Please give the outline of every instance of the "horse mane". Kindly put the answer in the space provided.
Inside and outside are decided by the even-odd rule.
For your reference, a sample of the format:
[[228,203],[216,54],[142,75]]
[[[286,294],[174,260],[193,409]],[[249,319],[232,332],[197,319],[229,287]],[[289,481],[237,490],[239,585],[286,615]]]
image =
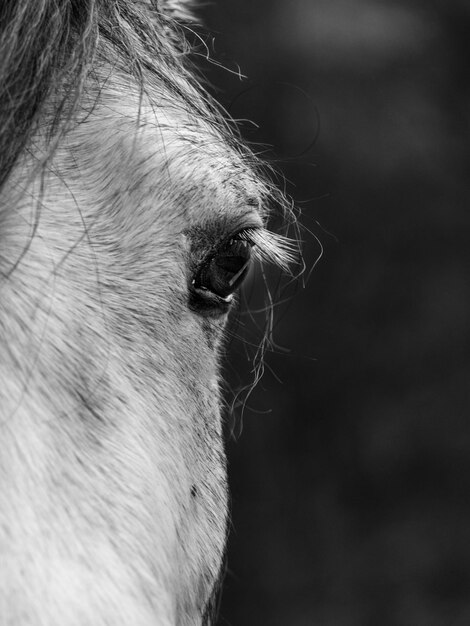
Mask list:
[[[180,23],[175,18],[181,19],[170,0],[166,11],[155,0],[137,1],[123,0],[3,0],[0,6],[0,188],[4,184],[22,151],[26,148],[39,123],[46,131],[51,152],[75,114],[87,79],[92,74],[96,61],[107,61],[135,77],[142,87],[144,75],[150,76],[197,114],[213,121],[214,106],[211,102],[212,115],[208,115],[208,98],[202,95],[191,72],[186,68],[189,46],[185,40]],[[52,102],[52,113],[44,121],[46,104]]]

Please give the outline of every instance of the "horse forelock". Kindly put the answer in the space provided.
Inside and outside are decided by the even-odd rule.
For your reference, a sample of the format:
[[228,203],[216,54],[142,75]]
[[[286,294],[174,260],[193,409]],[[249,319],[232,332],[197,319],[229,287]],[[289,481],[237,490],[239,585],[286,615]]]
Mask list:
[[[210,136],[239,155],[245,165],[250,167],[262,198],[261,208],[265,217],[274,204],[291,219],[291,208],[284,195],[270,180],[270,171],[240,139],[238,129],[213,98],[201,88],[197,72],[192,62],[191,47],[185,37],[185,23],[193,20],[189,0],[113,0],[5,0],[0,8],[0,190],[5,183],[20,155],[26,151],[30,156],[31,178],[45,169],[66,131],[92,114],[96,103],[108,83],[115,84],[117,72],[131,80],[141,99],[148,97],[157,109],[162,96],[176,106],[185,110],[187,120],[194,119],[212,128]],[[39,134],[45,139],[41,145],[31,145],[31,140]]]
[[5,0],[0,8],[0,186],[5,182],[17,159],[39,126],[48,134],[50,154],[52,153],[59,137],[67,130],[77,111],[88,80],[93,77],[97,65],[105,63],[132,76],[143,92],[151,82],[164,89],[195,114],[226,130],[224,119],[213,102],[199,88],[189,65],[190,46],[185,39],[181,19],[192,19],[184,4],[170,1],[166,2],[117,0],[110,2],[99,0]]

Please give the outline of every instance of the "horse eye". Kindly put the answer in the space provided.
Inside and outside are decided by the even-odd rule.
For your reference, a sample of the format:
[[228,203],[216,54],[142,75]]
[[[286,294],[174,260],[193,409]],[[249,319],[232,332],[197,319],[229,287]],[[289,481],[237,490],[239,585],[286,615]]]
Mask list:
[[199,270],[193,282],[193,288],[203,293],[205,292],[217,296],[226,302],[230,302],[232,295],[241,284],[246,276],[250,265],[252,244],[244,239],[237,235],[224,244],[209,258],[205,262]]

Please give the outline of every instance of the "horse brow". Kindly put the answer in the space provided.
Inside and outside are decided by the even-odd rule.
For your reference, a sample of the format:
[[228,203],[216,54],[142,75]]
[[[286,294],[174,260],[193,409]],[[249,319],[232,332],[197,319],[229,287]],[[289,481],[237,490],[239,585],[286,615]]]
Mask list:
[[[176,20],[177,15],[166,15],[145,2],[100,3],[77,0],[75,11],[70,2],[59,3],[48,1],[37,4],[28,0],[15,0],[6,4],[17,4],[20,10],[5,10],[0,27],[0,149],[0,187],[4,184],[17,159],[36,130],[39,120],[42,128],[46,128],[50,142],[50,156],[55,150],[58,141],[79,109],[88,84],[99,72],[90,73],[88,68],[96,66],[96,53],[106,63],[133,77],[143,94],[150,84],[158,83],[177,101],[181,102],[195,118],[203,119],[229,137],[231,133],[218,106],[212,98],[202,92],[196,79],[186,65],[186,58],[192,50]],[[18,58],[23,58],[20,75],[17,63]]]

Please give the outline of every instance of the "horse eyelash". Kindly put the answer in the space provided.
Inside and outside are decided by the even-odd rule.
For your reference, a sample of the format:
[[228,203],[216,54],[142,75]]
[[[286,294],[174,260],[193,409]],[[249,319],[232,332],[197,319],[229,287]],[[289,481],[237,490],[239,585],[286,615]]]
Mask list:
[[298,261],[299,254],[298,243],[290,238],[274,233],[263,228],[251,228],[241,231],[238,235],[239,238],[249,242],[253,247],[253,251],[254,257],[262,262],[268,262],[273,263],[286,272],[290,272],[290,265]]

